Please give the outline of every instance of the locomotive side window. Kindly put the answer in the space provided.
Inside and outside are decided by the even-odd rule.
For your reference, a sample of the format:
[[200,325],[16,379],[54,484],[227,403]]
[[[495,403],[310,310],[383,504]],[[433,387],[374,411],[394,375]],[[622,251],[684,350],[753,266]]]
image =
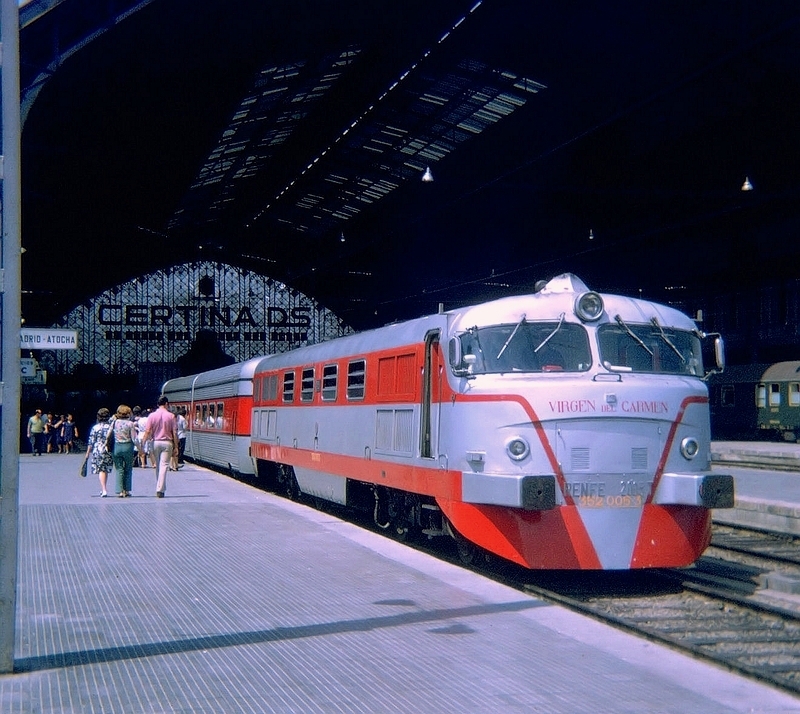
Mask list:
[[364,399],[365,393],[365,384],[366,360],[360,359],[349,362],[348,366],[347,385],[346,395],[348,400],[360,400]]
[[268,414],[267,437],[273,439],[275,439],[277,435],[277,410],[270,410]]
[[788,386],[788,400],[789,406],[794,407],[800,406],[800,383],[795,382],[791,382]]
[[300,400],[303,402],[309,402],[313,401],[314,387],[314,367],[309,368],[304,368],[301,373],[301,387]]
[[294,399],[294,392],[295,376],[293,371],[285,372],[283,376],[283,384],[282,401],[285,403],[291,403]]
[[337,364],[331,364],[323,366],[322,387],[322,401],[335,401],[337,394],[338,366]]
[[693,333],[683,330],[660,326],[655,320],[645,325],[625,323],[620,317],[616,322],[598,326],[598,335],[601,359],[606,368],[617,371],[677,374],[703,376],[703,369],[700,339]]
[[[592,361],[587,332],[582,325],[562,321],[528,322],[523,318],[519,323],[484,327],[474,327],[460,336],[460,364],[452,365],[458,372],[467,371],[471,374],[534,372],[577,372],[589,370]],[[451,364],[459,350],[451,346]]]
[[278,391],[278,375],[270,375],[263,378],[262,383],[263,385],[261,395],[262,402],[268,403],[269,402],[273,402],[277,399]]

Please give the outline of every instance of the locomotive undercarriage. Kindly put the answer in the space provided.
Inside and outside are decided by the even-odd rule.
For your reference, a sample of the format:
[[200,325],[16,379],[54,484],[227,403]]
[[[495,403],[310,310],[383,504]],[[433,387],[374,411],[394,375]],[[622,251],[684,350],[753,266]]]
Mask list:
[[[455,539],[460,555],[471,544],[458,534],[444,516],[433,498],[383,486],[347,479],[347,507],[369,516],[377,527],[399,541],[403,542],[424,536],[430,538],[438,536],[449,536]],[[276,493],[295,501],[299,499],[302,493],[292,466],[274,462],[258,460],[258,477],[266,481],[266,485]],[[314,501],[319,503],[325,500],[314,496]]]
[[291,466],[274,462],[259,460],[257,463],[257,474],[258,478],[266,481],[266,485],[277,494],[284,496],[289,499],[295,501],[300,497],[301,492],[293,469]]
[[374,524],[397,540],[406,541],[424,535],[431,537],[447,534],[442,524],[442,513],[432,498],[422,497],[417,494],[349,479],[347,485],[347,506],[366,514],[370,515]]

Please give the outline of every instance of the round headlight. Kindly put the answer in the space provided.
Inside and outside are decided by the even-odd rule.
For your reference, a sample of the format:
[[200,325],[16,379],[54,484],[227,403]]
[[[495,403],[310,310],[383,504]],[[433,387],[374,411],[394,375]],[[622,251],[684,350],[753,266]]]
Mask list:
[[699,452],[700,447],[698,441],[693,437],[686,437],[681,441],[680,448],[682,456],[688,460],[691,460],[695,458]]
[[520,461],[529,455],[530,449],[528,442],[522,437],[517,436],[507,440],[505,447],[510,458],[516,461]]
[[590,322],[599,319],[604,312],[604,306],[602,298],[597,292],[588,292],[581,295],[576,299],[575,306],[575,312],[579,319],[585,322]]

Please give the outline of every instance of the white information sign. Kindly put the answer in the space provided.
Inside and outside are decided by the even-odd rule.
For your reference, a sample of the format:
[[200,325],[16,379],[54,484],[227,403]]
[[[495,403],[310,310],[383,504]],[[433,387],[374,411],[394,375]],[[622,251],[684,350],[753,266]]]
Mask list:
[[32,378],[36,376],[38,365],[37,361],[35,359],[27,358],[21,358],[21,377],[26,378]]
[[20,349],[25,350],[74,350],[78,348],[77,339],[77,330],[68,330],[37,328],[22,328],[20,334]]

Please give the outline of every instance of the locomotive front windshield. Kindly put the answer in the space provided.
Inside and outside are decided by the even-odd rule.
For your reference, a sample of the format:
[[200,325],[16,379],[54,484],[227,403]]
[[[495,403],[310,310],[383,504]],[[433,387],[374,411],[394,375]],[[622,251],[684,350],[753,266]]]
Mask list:
[[598,326],[598,336],[601,359],[604,366],[613,371],[678,374],[704,376],[700,340],[696,334],[687,331],[661,326],[655,319],[647,324],[628,324],[618,317],[615,322]]
[[568,372],[585,371],[590,368],[592,361],[587,332],[582,325],[563,322],[563,315],[560,321],[528,322],[523,319],[520,323],[472,328],[460,336],[462,361],[462,368],[467,369],[467,362],[463,356],[475,356],[470,370],[471,374],[539,372]]

